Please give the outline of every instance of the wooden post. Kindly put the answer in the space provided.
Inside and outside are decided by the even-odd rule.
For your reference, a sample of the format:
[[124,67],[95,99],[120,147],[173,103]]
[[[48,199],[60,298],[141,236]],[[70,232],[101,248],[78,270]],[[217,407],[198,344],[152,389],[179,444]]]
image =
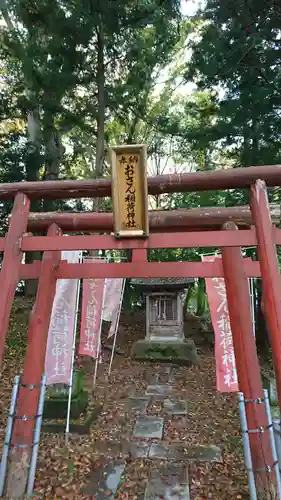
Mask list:
[[[21,380],[22,387],[20,387],[16,412],[17,417],[28,416],[27,420],[16,418],[13,429],[11,446],[10,461],[8,469],[7,490],[7,498],[21,498],[24,496],[27,483],[30,459],[32,450],[33,436],[34,429],[40,392],[40,386],[41,378],[44,372],[46,349],[49,326],[56,289],[56,269],[59,265],[61,253],[60,251],[45,251],[43,257],[41,271],[35,304],[32,311],[28,329],[28,340],[23,373]],[[47,234],[53,236],[62,234],[60,229],[57,225],[52,225]]]
[[[265,406],[260,401],[264,399],[260,369],[252,327],[251,306],[247,276],[244,271],[241,251],[240,247],[222,248],[222,260],[231,326],[239,386],[239,390],[244,393],[246,404],[246,409],[253,466],[255,477],[258,499],[273,498],[271,494],[276,486],[276,477],[273,468],[273,460]],[[232,221],[224,224],[223,229],[231,230],[238,229]],[[263,432],[250,432],[259,429]],[[272,468],[270,472],[266,472],[268,467]]]
[[258,255],[262,279],[262,299],[264,312],[272,348],[272,354],[275,371],[279,406],[281,412],[281,300],[281,282],[278,262],[277,258],[276,247],[273,241],[272,235],[273,227],[272,229],[271,217],[269,209],[266,185],[264,181],[257,180],[251,188],[251,193],[250,202],[252,213],[252,217],[256,228],[257,246]]
[[27,229],[30,201],[23,193],[18,193],[15,198],[15,199],[9,226],[5,241],[5,248],[0,276],[0,287],[1,291],[0,310],[0,368],[2,362],[5,342],[9,321],[12,306],[16,289],[19,281],[20,269],[23,253],[21,249],[21,240]]

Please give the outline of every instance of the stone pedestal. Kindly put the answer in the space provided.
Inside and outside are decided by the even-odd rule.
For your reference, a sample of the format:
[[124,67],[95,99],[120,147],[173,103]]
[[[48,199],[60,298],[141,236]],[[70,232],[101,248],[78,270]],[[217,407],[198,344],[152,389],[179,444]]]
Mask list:
[[199,360],[196,348],[193,340],[187,339],[181,342],[174,342],[170,341],[164,342],[156,342],[144,339],[138,341],[133,345],[131,353],[132,358],[139,361],[158,362],[164,362],[182,365],[198,364]]

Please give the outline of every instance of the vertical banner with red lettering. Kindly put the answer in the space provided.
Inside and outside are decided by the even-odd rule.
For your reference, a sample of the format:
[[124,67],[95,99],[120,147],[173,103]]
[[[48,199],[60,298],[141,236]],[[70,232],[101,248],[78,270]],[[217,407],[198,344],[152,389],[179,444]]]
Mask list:
[[[232,335],[230,324],[227,300],[225,282],[224,278],[215,277],[205,279],[211,317],[214,330],[215,341],[216,374],[217,390],[221,392],[235,392],[239,391],[235,359]],[[207,262],[211,262],[218,258],[222,256],[213,256],[202,256],[202,261]]]
[[[72,349],[75,332],[76,318],[76,304],[80,280],[72,279],[57,279],[55,299],[53,305],[48,336],[45,363],[45,372],[47,379],[47,385],[55,384],[59,383],[64,384],[69,384],[72,370]],[[81,257],[81,251],[63,251],[60,259],[65,260],[69,263],[78,263]]]
[[[83,282],[82,305],[81,320],[79,355],[89,356],[95,359],[99,356],[101,331],[105,283],[105,279],[84,279]],[[103,261],[91,259],[92,263],[100,263]]]

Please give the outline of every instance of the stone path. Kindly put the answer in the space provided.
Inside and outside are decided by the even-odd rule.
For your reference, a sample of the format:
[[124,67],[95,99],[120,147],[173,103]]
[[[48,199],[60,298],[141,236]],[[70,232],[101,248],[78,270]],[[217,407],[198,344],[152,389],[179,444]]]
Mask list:
[[[127,460],[109,460],[91,474],[89,485],[81,492],[97,500],[114,499],[128,462],[128,456],[130,461],[142,458],[149,460],[153,466],[145,490],[142,495],[142,500],[190,500],[188,476],[188,466],[190,462],[221,462],[222,458],[220,449],[216,446],[205,446],[201,445],[189,446],[181,441],[169,442],[165,439],[165,423],[174,417],[181,417],[188,420],[189,405],[185,400],[179,398],[176,388],[173,384],[175,380],[174,378],[177,368],[170,365],[162,365],[159,369],[154,380],[149,383],[143,396],[129,394],[124,403],[124,407],[135,415],[130,441],[127,445],[126,450]],[[155,407],[157,415],[153,415]]]

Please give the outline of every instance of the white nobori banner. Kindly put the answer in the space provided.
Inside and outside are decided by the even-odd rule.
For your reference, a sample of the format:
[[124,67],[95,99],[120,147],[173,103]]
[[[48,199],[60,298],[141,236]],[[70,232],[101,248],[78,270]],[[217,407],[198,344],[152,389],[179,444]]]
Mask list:
[[119,307],[120,301],[122,299],[122,295],[124,279],[122,278],[106,278],[105,283],[104,301],[103,312],[103,319],[106,321],[113,321],[114,318]]
[[[61,279],[57,281],[55,298],[53,305],[47,344],[45,364],[45,372],[47,379],[47,385],[56,384],[56,383],[69,384],[71,375],[72,365],[72,349],[75,332],[76,316],[76,306],[79,284],[79,280],[71,279]],[[69,263],[79,263],[81,256],[81,251],[63,251],[60,259],[65,260]]]

